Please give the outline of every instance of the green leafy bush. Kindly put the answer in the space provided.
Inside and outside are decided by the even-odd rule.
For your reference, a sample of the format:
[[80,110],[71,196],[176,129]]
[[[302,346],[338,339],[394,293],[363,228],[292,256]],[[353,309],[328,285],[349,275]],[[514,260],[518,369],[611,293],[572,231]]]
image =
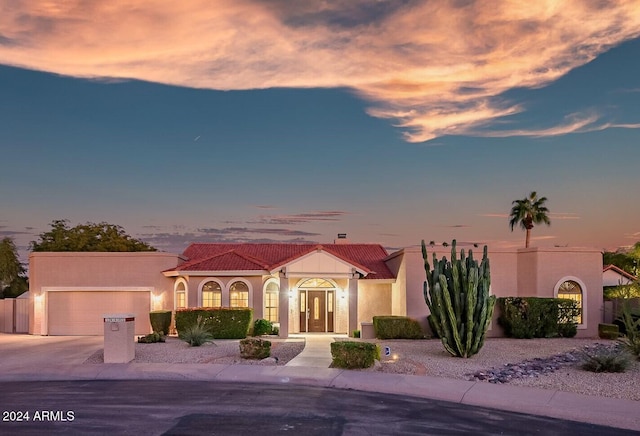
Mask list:
[[577,325],[574,318],[580,314],[577,303],[571,300],[554,298],[520,297],[507,297],[498,299],[500,311],[499,323],[504,329],[507,337],[521,338],[572,337],[577,333]]
[[270,356],[271,345],[270,341],[257,338],[247,338],[240,341],[239,345],[241,357],[248,359],[262,359],[266,358]]
[[352,335],[353,338],[360,338],[361,336],[361,334],[360,330],[356,329],[357,330],[353,330]]
[[180,309],[176,311],[176,327],[179,337],[183,339],[183,333],[188,328],[196,324],[198,317],[202,317],[203,325],[214,339],[242,339],[246,337],[250,328],[253,315],[253,310],[249,308],[191,308],[189,309]]
[[190,346],[200,346],[206,343],[211,341],[213,337],[208,328],[205,324],[204,320],[202,316],[198,316],[198,317],[195,323],[185,328],[180,336],[183,340],[187,342]]
[[367,368],[373,365],[375,361],[380,359],[380,352],[379,347],[375,344],[365,342],[343,341],[331,342],[332,367],[349,369],[360,368]]
[[632,313],[629,304],[623,304],[622,319],[625,329],[625,335],[620,340],[623,346],[630,352],[640,360],[640,318],[635,318]]
[[618,326],[614,324],[610,324],[600,323],[598,326],[598,332],[599,338],[603,339],[616,340],[619,336],[619,330]]
[[373,325],[376,338],[383,339],[424,339],[424,333],[420,325],[416,320],[402,316],[373,316]]
[[160,342],[163,343],[167,340],[166,339],[165,335],[156,331],[154,331],[154,332],[145,336],[142,336],[138,337],[138,343],[156,343]]
[[150,312],[150,321],[152,328],[154,332],[162,333],[164,335],[169,335],[169,329],[171,324],[172,312],[168,310],[157,310]]
[[606,348],[598,348],[592,351],[582,351],[583,362],[581,366],[584,370],[598,373],[603,372],[608,372],[615,373],[624,372],[628,367],[630,363],[630,358],[628,353],[618,347],[610,347]]
[[258,319],[254,322],[253,331],[253,336],[270,335],[273,331],[273,326],[271,322],[265,319]]

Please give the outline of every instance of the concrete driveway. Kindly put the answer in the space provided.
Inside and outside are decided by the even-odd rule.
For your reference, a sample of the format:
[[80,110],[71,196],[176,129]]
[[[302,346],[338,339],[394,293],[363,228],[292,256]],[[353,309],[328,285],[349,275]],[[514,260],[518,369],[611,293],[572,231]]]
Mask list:
[[96,351],[103,348],[103,336],[37,336],[22,334],[6,334],[0,333],[0,367],[48,366],[63,364],[81,364]]

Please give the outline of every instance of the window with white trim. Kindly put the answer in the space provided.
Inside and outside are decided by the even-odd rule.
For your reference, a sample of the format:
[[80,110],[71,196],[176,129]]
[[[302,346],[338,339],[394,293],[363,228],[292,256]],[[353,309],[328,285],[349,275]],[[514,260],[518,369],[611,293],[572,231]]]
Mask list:
[[249,307],[249,291],[247,286],[244,282],[236,281],[230,286],[229,291],[230,303],[230,307]]
[[274,282],[269,282],[265,288],[264,303],[264,318],[269,321],[274,322],[279,322],[278,311],[279,313],[279,286]]
[[179,282],[176,287],[175,296],[175,308],[177,309],[186,308],[186,290],[185,285],[183,282]]
[[209,281],[203,285],[202,290],[202,307],[222,307],[222,292],[220,284],[214,281]]
[[580,316],[576,317],[575,322],[581,325],[583,321],[582,306],[582,302],[583,292],[581,286],[576,282],[572,280],[566,280],[559,286],[557,294],[557,298],[561,298],[568,299],[572,300],[576,302],[580,311]]

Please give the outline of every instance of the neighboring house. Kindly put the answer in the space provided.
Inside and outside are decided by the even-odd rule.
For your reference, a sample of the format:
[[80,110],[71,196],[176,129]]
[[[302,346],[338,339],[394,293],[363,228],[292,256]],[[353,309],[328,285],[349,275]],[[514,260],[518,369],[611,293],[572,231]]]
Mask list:
[[603,287],[608,287],[631,284],[638,279],[633,275],[614,265],[606,265],[603,269]]
[[[158,309],[175,309],[193,307],[253,307],[255,319],[265,318],[279,325],[282,338],[291,333],[352,332],[376,315],[405,315],[417,319],[426,330],[428,310],[423,296],[424,264],[419,247],[406,248],[390,254],[379,244],[355,244],[339,238],[332,244],[191,244],[182,255],[153,252],[127,253],[32,253],[30,257],[30,298],[31,306],[30,333],[43,335],[82,334],[103,334],[102,314],[115,312],[136,314],[136,334],[149,333],[148,311]],[[492,293],[498,296],[517,296],[562,297],[576,299],[583,309],[578,336],[597,336],[597,327],[602,315],[602,271],[600,251],[593,249],[565,248],[529,248],[509,251],[490,250],[492,282]],[[494,319],[489,335],[498,337],[502,334]],[[438,256],[449,255],[449,250],[437,246]]]

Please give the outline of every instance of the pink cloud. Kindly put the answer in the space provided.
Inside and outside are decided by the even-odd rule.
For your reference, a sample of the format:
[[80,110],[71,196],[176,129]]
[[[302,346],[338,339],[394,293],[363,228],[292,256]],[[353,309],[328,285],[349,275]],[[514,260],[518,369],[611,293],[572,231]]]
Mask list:
[[[316,0],[301,2],[234,0],[189,0],[177,1],[71,0],[64,2],[16,0],[0,14],[0,58],[4,64],[74,76],[107,80],[136,79],[191,87],[232,90],[278,87],[349,87],[371,103],[370,115],[390,119],[403,130],[407,141],[420,142],[448,134],[479,134],[478,129],[501,117],[521,112],[525,109],[497,97],[513,87],[541,87],[588,62],[611,47],[640,34],[639,2],[635,0],[591,2],[579,0],[522,2],[518,1],[416,2],[403,5],[392,2],[331,2]],[[583,129],[640,128],[639,124],[598,124],[588,115],[558,125],[533,131],[493,132],[493,136],[509,135],[544,136],[570,133]]]

